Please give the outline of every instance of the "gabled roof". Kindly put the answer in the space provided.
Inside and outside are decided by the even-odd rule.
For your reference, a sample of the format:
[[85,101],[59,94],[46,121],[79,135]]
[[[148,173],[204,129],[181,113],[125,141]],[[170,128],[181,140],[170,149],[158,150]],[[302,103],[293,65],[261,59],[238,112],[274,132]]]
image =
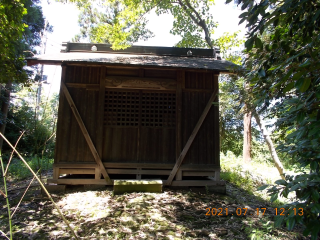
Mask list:
[[229,72],[238,66],[226,60],[221,60],[218,49],[206,49],[159,47],[133,46],[124,50],[115,51],[111,49],[111,45],[105,44],[66,43],[62,45],[66,48],[59,53],[52,55],[41,55],[27,58],[28,66],[37,64],[54,65],[61,65],[64,63],[84,63],[110,65],[126,65],[145,66],[156,67],[179,68],[213,70],[221,72]]

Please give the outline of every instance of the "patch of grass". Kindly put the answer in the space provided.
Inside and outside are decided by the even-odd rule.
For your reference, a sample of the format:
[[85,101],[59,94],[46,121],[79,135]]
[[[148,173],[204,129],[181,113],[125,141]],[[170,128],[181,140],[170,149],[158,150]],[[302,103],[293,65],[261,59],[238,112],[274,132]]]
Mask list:
[[274,236],[273,231],[275,230],[274,225],[274,223],[267,218],[262,218],[260,221],[256,222],[250,221],[246,227],[245,226],[245,231],[250,239],[253,240],[257,239],[262,240],[276,239]]
[[[256,185],[252,179],[252,177],[249,172],[250,171],[243,171],[243,167],[239,164],[233,165],[235,164],[227,164],[230,159],[229,157],[227,161],[221,161],[221,167],[222,171],[220,177],[224,180],[230,182],[237,186],[242,188],[247,191],[251,194],[255,191]],[[232,157],[235,161],[231,161],[233,162],[239,162],[239,159],[235,158],[234,154]]]
[[[227,152],[226,156],[221,152],[221,169],[222,171],[220,175],[222,179],[231,183],[238,187],[243,189],[250,194],[255,196],[262,200],[269,201],[270,198],[266,191],[257,191],[258,187],[265,184],[271,184],[280,177],[275,168],[275,166],[272,166],[267,162],[264,163],[258,160],[252,160],[249,164],[245,164],[241,156],[236,156],[231,152]],[[276,207],[284,204],[285,199],[278,199],[272,203],[272,206]],[[259,174],[262,178],[258,180],[255,178],[259,178]],[[265,174],[261,176],[261,170]]]
[[[17,180],[21,180],[32,176],[32,174],[29,170],[20,159],[13,159],[11,163],[10,164],[8,172],[9,172],[10,177]],[[39,170],[40,168],[43,170],[47,170],[52,169],[52,165],[54,161],[53,159],[42,159],[35,157],[31,157],[33,158],[25,158],[25,159],[32,169],[35,171]]]

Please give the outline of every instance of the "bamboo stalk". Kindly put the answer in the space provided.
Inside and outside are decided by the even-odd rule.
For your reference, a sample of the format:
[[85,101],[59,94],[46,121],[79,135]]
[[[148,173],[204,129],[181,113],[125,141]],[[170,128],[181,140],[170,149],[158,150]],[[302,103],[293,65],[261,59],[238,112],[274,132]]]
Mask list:
[[[7,205],[8,216],[9,220],[9,228],[10,236],[10,240],[12,240],[12,227],[11,214],[9,201],[7,191],[6,179],[4,167],[1,153],[1,149],[0,151],[0,157],[1,167],[3,175],[3,179],[5,192],[5,196]],[[3,134],[1,133],[0,133],[1,135]]]
[[6,237],[8,239],[9,239],[7,235],[3,232],[0,230],[0,233]]
[[[10,164],[13,157],[14,151],[12,151],[10,157],[10,158],[6,167],[6,169],[4,175],[6,175]],[[23,131],[16,142],[14,147],[16,148],[20,140],[25,132],[26,131]]]
[[[31,172],[37,180],[48,197],[53,204],[56,209],[64,222],[65,222],[67,226],[70,230],[72,234],[77,240],[79,239],[76,234],[73,230],[68,221],[63,215],[59,208],[52,198],[50,194],[39,178],[31,168],[29,165],[15,148],[3,135],[0,131],[0,135],[16,153],[22,161],[27,167]],[[0,157],[1,161],[1,165],[2,163],[2,159]],[[10,219],[10,215],[9,213],[9,217]]]
[[[12,219],[15,213],[19,207],[19,206],[21,203],[26,193],[30,187],[35,178],[34,176],[33,178],[30,182],[23,195],[20,200],[11,216],[11,220]],[[36,174],[40,171],[39,169],[38,172]]]

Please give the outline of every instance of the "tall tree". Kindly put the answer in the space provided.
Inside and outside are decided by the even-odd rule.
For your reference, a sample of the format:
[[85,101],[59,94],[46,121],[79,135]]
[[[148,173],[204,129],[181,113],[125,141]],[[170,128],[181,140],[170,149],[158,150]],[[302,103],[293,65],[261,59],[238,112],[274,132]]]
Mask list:
[[151,30],[146,29],[147,21],[145,17],[145,10],[137,3],[126,1],[97,1],[91,0],[87,1],[77,0],[72,0],[80,10],[79,20],[80,30],[81,34],[76,35],[74,41],[88,40],[91,42],[104,43],[108,43],[112,44],[114,49],[123,49],[128,47],[140,39],[144,39],[145,40],[152,36]]
[[243,158],[244,162],[248,163],[251,162],[251,153],[252,137],[251,128],[252,126],[251,121],[252,117],[252,113],[248,108],[246,103],[244,107],[244,108],[243,125]]
[[[10,97],[11,86],[13,81],[18,81],[23,82],[27,80],[27,75],[23,69],[23,56],[21,52],[17,51],[18,42],[21,40],[23,31],[26,26],[23,22],[23,17],[26,13],[26,9],[24,7],[23,2],[15,0],[2,0],[0,3],[0,68],[0,83],[6,83],[5,87],[1,85],[2,99],[1,116],[0,125],[0,129],[1,133],[4,133],[5,126],[9,103]],[[1,149],[3,140],[1,137],[0,142],[0,151]]]
[[254,101],[260,111],[269,110],[278,120],[275,126],[282,131],[284,138],[278,149],[298,163],[305,172],[294,176],[286,176],[286,180],[280,180],[268,191],[272,194],[272,200],[276,199],[279,193],[287,198],[289,192],[295,192],[298,200],[285,206],[292,210],[300,208],[305,212],[301,215],[291,214],[287,216],[280,216],[275,223],[279,225],[284,219],[289,229],[293,228],[296,223],[303,223],[305,227],[304,235],[311,234],[312,239],[318,239],[320,230],[319,228],[320,222],[319,216],[320,210],[320,152],[319,148],[320,142],[320,70],[320,56],[319,52],[320,44],[320,2],[309,0],[288,0],[282,1],[272,0],[266,1],[238,0],[245,12],[240,15],[242,22],[247,21],[251,28],[246,45],[249,54],[247,64],[251,68],[248,78],[253,89]]
[[23,21],[23,17],[27,11],[24,5],[24,1],[12,0],[1,0],[0,5],[0,68],[0,83],[6,83],[10,81],[16,81],[23,82],[27,80],[27,76],[23,68],[24,65],[23,60],[23,56],[21,52],[17,51],[19,41],[21,40],[23,32],[26,26]]
[[[89,37],[90,41],[101,43],[110,43],[114,49],[126,48],[139,39],[148,38],[152,36],[152,32],[146,28],[147,19],[145,15],[154,9],[157,14],[171,13],[175,18],[173,23],[173,27],[170,32],[173,34],[182,36],[182,40],[176,46],[201,47],[206,47],[213,48],[213,42],[211,36],[213,30],[216,26],[209,11],[209,7],[213,4],[213,0],[180,0],[176,1],[168,0],[154,0],[150,1],[144,0],[136,0],[132,1],[126,0],[97,1],[91,0],[70,0],[69,2],[74,2],[81,11],[79,21],[82,28],[82,33],[75,38],[78,40],[82,37]],[[67,0],[56,0],[62,2],[67,2]]]
[[[1,133],[4,133],[6,125],[11,92],[14,85],[19,83],[28,84],[31,80],[31,71],[24,69],[24,57],[29,56],[35,51],[35,47],[40,45],[41,41],[40,33],[44,30],[44,19],[40,5],[39,7],[40,0],[9,1],[3,0],[0,3],[0,52],[0,62],[2,63],[0,66],[0,83],[6,83],[5,86],[1,85],[2,90],[1,99],[2,105],[1,103],[0,129]],[[3,144],[3,139],[0,137],[0,150]],[[47,30],[53,30],[50,25]]]

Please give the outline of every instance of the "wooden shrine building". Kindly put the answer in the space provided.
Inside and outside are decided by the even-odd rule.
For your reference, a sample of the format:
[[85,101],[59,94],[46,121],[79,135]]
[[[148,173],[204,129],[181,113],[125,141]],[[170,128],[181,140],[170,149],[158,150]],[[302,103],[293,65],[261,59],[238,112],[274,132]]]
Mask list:
[[[106,44],[64,43],[65,48],[60,54],[36,56],[27,60],[29,66],[35,64],[62,65],[60,100],[59,104],[53,179],[48,180],[49,183],[64,184],[91,184],[112,185],[114,179],[163,179],[163,185],[182,186],[196,186],[225,185],[219,178],[220,168],[218,84],[219,73],[228,73],[235,65],[220,58],[218,50],[162,47],[152,47],[134,46],[124,50],[114,51]],[[73,178],[61,177],[66,174]]]

